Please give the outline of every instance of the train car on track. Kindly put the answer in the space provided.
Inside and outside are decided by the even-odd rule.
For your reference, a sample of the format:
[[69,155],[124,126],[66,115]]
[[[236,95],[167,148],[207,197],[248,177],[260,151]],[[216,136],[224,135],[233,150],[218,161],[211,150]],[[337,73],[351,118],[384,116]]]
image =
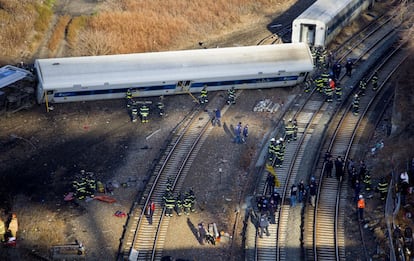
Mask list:
[[318,0],[294,20],[292,24],[292,43],[296,43],[305,42],[312,46],[326,47],[340,31],[354,19],[356,18],[371,5],[373,0]]
[[124,98],[127,90],[131,89],[134,97],[143,97],[200,92],[204,87],[209,91],[224,90],[234,87],[238,89],[270,88],[292,86],[304,81],[309,73],[313,70],[313,62],[310,50],[307,44],[303,43],[289,44],[203,49],[130,54],[97,56],[42,59],[37,59],[34,66],[38,77],[37,103],[50,102],[54,103]]

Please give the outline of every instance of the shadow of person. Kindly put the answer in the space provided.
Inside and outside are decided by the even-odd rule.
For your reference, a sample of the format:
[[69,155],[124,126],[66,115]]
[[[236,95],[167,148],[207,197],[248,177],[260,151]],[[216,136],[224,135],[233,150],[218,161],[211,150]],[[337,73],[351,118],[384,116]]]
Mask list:
[[190,218],[187,218],[187,223],[191,231],[197,240],[199,240],[198,231],[198,230],[191,221]]
[[233,139],[234,137],[234,130],[233,132],[234,127],[231,123],[229,127],[224,121],[223,126],[223,128],[226,134]]

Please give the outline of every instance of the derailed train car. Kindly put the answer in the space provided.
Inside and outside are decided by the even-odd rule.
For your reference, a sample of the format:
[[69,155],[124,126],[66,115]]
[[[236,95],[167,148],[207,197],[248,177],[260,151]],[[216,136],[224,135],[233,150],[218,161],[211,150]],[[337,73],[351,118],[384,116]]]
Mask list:
[[326,47],[339,32],[353,20],[356,18],[371,5],[373,0],[318,0],[294,20],[292,24],[292,43],[298,43],[303,42],[308,44],[311,46],[322,47]]
[[37,103],[49,102],[55,103],[124,98],[127,90],[131,89],[134,97],[142,97],[181,94],[189,92],[193,93],[200,92],[204,87],[209,91],[225,90],[230,88],[243,89],[282,87],[292,86],[304,81],[309,73],[313,70],[313,62],[310,50],[307,44],[303,43],[289,44],[237,47],[204,49],[114,55],[42,59],[35,60],[35,68],[38,80],[37,93]]

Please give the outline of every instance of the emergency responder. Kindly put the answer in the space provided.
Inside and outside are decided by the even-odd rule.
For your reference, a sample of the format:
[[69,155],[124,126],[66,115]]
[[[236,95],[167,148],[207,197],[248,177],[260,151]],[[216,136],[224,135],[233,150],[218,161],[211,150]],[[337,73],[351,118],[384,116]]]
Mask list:
[[321,75],[319,75],[314,81],[315,87],[316,85],[316,90],[321,93],[322,93],[324,85],[324,80],[323,80]]
[[309,93],[311,90],[311,85],[312,85],[310,81],[306,81],[304,84],[304,91],[305,93]]
[[268,148],[268,157],[269,161],[273,162],[274,158],[275,160],[276,152],[276,142],[275,138],[271,138]]
[[336,83],[335,86],[335,97],[337,101],[341,101],[342,97],[342,91],[341,87],[339,83]]
[[378,87],[378,73],[379,72],[375,71],[374,75],[373,75],[371,80],[372,86],[374,91],[376,91]]
[[161,99],[158,103],[157,101],[156,107],[157,105],[158,114],[161,118],[164,114],[164,104]]
[[233,104],[237,103],[235,101],[235,93],[236,95],[235,88],[233,87],[230,89],[228,89],[227,94],[227,104]]
[[275,157],[275,165],[276,167],[280,167],[282,165],[283,157],[282,148],[279,140],[277,140],[275,146],[274,145]]
[[126,93],[126,99],[132,99],[132,94],[131,89],[128,89]]
[[367,170],[363,178],[363,181],[365,188],[366,191],[371,191],[372,187],[372,183],[370,171]]
[[367,84],[365,79],[361,79],[363,80],[360,80],[359,85],[360,93],[361,95],[365,95],[366,87]]
[[194,193],[192,189],[189,189],[189,191],[187,191],[185,196],[185,200],[188,199],[190,203],[190,210],[191,212],[195,212],[195,206],[196,198]]
[[340,77],[342,66],[339,62],[338,62],[334,64],[333,68],[334,78],[338,80]]
[[326,68],[327,66],[326,59],[327,61],[327,56],[328,54],[326,49],[321,49],[319,53],[320,54],[319,57],[319,64],[320,68]]
[[130,109],[133,105],[132,93],[130,89],[128,89],[126,93],[126,103],[127,109]]
[[285,125],[285,130],[286,136],[285,136],[288,142],[289,142],[293,139],[294,133],[294,126],[292,120],[293,119],[289,119],[288,123],[289,124]]
[[138,118],[138,110],[136,106],[133,106],[131,112],[131,121],[133,122],[137,122]]
[[297,140],[297,136],[298,130],[297,120],[295,119],[293,119],[293,140]]
[[380,199],[385,201],[386,197],[388,190],[388,183],[385,178],[386,177],[382,177],[379,182],[377,186],[377,188],[380,194]]
[[307,188],[307,190],[310,196],[310,205],[313,207],[317,206],[316,205],[316,201],[317,191],[317,186],[315,178],[312,176],[309,184]]
[[331,77],[329,73],[326,71],[324,71],[321,75],[322,80],[323,84],[322,87],[321,92],[323,92],[325,87],[329,84],[329,78]]
[[208,103],[208,92],[205,86],[201,91],[199,100],[201,104]]
[[18,221],[17,216],[14,212],[11,217],[11,219],[8,226],[8,231],[9,231],[11,236],[15,238],[17,238],[18,226]]
[[334,90],[333,88],[335,87],[334,82],[331,78],[328,78],[328,82],[325,86],[325,93],[326,101],[328,102],[332,102],[333,100],[333,90]]
[[352,111],[354,115],[358,115],[359,113],[359,98],[358,94],[355,94],[352,102]]
[[346,75],[350,77],[352,73],[353,65],[353,63],[351,59],[349,58],[348,58],[346,63],[345,65],[346,71]]
[[147,107],[144,103],[140,108],[140,112],[141,120],[142,123],[146,123],[148,122],[149,110],[148,105]]
[[362,222],[364,221],[364,215],[365,201],[363,197],[363,195],[359,195],[359,198],[357,202],[358,214],[358,220]]
[[191,199],[188,195],[188,192],[184,193],[186,194],[184,198],[183,205],[183,207],[185,215],[189,215],[191,210],[191,206],[192,204]]
[[164,196],[163,198],[164,200],[164,204],[166,209],[165,212],[165,216],[169,216],[172,217],[173,215],[173,210],[175,206],[175,198],[172,192],[171,191],[167,191]]
[[181,193],[182,192],[179,192],[176,199],[176,204],[175,209],[178,216],[181,216],[184,211],[184,205],[183,207],[184,199]]

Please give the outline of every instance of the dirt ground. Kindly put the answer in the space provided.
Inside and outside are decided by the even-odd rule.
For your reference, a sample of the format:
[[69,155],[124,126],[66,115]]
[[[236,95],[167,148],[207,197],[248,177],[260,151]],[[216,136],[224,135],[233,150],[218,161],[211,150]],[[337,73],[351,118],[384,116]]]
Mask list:
[[[35,106],[29,110],[19,112],[8,118],[2,117],[0,123],[0,201],[1,212],[5,217],[11,213],[16,213],[19,219],[18,244],[16,248],[1,249],[0,256],[3,260],[35,260],[47,255],[51,245],[73,244],[78,239],[86,246],[87,260],[115,260],[125,219],[113,216],[117,210],[128,212],[132,202],[145,185],[147,172],[169,133],[194,105],[192,98],[184,95],[165,98],[167,116],[161,118],[151,115],[149,124],[131,124],[123,100],[72,103],[53,105],[54,110],[46,114],[44,106]],[[288,96],[299,92],[298,88],[283,90],[278,89],[243,91],[236,104],[223,115],[223,128],[213,128],[183,186],[192,187],[196,193],[199,213],[186,217],[173,217],[169,231],[165,254],[193,260],[240,260],[242,251],[240,231],[233,233],[237,210],[242,209],[245,195],[255,178],[249,160],[255,157],[274,120],[271,114],[251,112],[254,104],[263,98],[270,98],[275,102],[283,103]],[[271,24],[284,24],[302,11],[312,2],[300,1],[283,15],[256,19],[245,27],[206,39],[208,46],[231,46],[255,44],[270,33]],[[70,191],[73,179],[82,170],[93,172],[96,180],[119,185],[111,195],[117,202],[110,204],[94,200],[75,203],[63,201],[64,194]],[[235,240],[223,241],[217,246],[199,245],[191,228],[201,222],[216,222],[220,229],[233,236]],[[59,0],[57,12],[69,12],[74,14],[93,13],[97,1]],[[250,137],[245,145],[232,144],[229,129],[239,122],[250,125]],[[288,9],[294,1],[286,1],[284,5],[279,5],[275,13]],[[223,93],[218,92],[215,99],[223,99]]]

